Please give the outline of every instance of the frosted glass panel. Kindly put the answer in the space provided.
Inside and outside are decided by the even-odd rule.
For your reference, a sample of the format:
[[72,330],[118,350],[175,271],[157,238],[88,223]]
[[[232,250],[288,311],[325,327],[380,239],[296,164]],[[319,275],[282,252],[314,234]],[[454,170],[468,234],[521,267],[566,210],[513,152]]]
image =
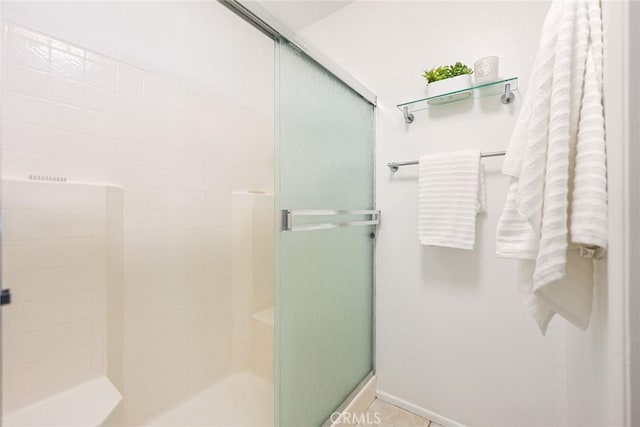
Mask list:
[[[373,226],[360,226],[318,231],[280,232],[277,239],[276,306],[276,402],[277,424],[283,426],[318,426],[323,424],[373,368]],[[365,210],[374,209],[373,161],[374,151],[373,106],[304,54],[283,41],[278,46],[277,135],[277,167],[276,204],[278,209],[322,209]]]

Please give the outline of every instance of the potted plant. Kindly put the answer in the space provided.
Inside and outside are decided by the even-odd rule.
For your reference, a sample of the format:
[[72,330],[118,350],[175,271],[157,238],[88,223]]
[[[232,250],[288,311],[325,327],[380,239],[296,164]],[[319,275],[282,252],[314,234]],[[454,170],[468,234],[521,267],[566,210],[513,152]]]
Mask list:
[[[442,66],[434,68],[424,71],[423,77],[427,80],[427,96],[431,98],[444,94],[459,91],[468,88],[472,86],[471,74],[473,73],[472,69],[466,65],[460,62],[456,62],[455,64]],[[440,102],[448,102],[469,96],[471,92],[460,92],[444,99],[439,99]]]

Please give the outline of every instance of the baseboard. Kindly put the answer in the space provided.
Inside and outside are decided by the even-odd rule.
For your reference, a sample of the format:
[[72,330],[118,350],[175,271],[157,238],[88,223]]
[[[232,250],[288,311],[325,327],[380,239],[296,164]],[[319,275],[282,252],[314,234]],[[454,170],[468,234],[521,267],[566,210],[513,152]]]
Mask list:
[[428,419],[436,423],[446,427],[466,427],[465,425],[437,413],[421,407],[407,401],[385,392],[378,390],[376,394],[378,399],[397,406],[410,412]]
[[353,398],[349,404],[337,416],[337,413],[330,418],[330,423],[326,424],[332,427],[350,427],[357,426],[360,421],[363,421],[363,417],[367,410],[376,398],[377,378],[374,374]]

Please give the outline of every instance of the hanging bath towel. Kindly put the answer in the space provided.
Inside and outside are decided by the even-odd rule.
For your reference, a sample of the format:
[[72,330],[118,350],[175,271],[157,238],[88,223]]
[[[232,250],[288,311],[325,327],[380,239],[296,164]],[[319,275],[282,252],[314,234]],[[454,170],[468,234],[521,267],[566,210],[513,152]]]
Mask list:
[[528,90],[505,157],[503,173],[512,177],[505,206],[497,227],[497,255],[523,260],[522,271],[530,270],[530,274],[522,276],[520,282],[525,301],[543,333],[554,314],[558,313],[580,328],[587,328],[591,314],[593,279],[592,258],[601,257],[606,249],[607,231],[606,161],[602,96],[602,27],[600,6],[598,0],[555,0],[546,19]]
[[421,244],[426,245],[440,246],[470,250],[474,248],[475,243],[476,221],[477,213],[485,210],[484,180],[480,164],[480,152],[477,150],[465,151],[421,156],[419,160],[418,193],[418,235]]

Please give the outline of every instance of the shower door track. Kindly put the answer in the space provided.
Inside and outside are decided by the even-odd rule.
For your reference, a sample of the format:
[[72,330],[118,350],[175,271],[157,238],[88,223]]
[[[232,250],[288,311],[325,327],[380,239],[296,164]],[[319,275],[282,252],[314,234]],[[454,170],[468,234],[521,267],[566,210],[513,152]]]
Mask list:
[[238,0],[217,0],[222,4],[230,9],[266,35],[274,39],[285,39],[292,45],[303,52],[336,77],[358,94],[374,106],[378,105],[376,95],[334,61],[318,50],[309,45],[302,40],[288,27],[269,11],[257,2],[252,2],[250,5]]

